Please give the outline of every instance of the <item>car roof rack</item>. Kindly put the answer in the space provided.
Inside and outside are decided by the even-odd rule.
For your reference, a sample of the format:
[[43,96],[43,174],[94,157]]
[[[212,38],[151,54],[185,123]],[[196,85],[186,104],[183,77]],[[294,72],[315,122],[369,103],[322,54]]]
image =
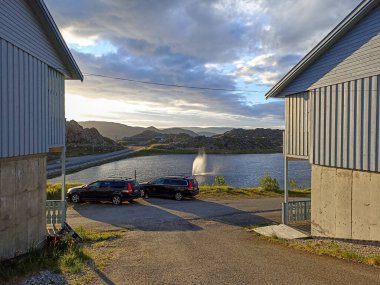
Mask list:
[[104,179],[110,179],[108,180],[114,179],[129,180],[133,180],[133,178],[120,176],[111,176]]

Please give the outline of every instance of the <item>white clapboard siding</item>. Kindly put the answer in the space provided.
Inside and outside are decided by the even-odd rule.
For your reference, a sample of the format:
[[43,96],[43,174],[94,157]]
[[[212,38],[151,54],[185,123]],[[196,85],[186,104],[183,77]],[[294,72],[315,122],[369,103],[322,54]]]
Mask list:
[[319,165],[351,169],[369,171],[374,171],[379,172],[380,160],[379,154],[380,146],[380,132],[379,128],[380,114],[379,106],[380,100],[380,83],[379,76],[373,76],[315,89],[310,91],[312,103],[311,120],[310,124],[314,127],[311,131],[312,151],[313,155],[310,158],[311,163]]
[[[52,80],[57,88],[57,95],[50,93],[48,87],[48,77],[50,73],[48,65],[5,40],[0,38],[0,140],[0,157],[9,157],[44,153],[48,152],[50,146],[64,145],[64,140],[62,128],[64,123],[63,80],[63,75],[56,71]],[[55,124],[49,124],[52,120],[49,118],[54,118]]]
[[285,100],[286,102],[285,106],[286,112],[286,128],[285,135],[286,155],[295,157],[300,158],[308,159],[309,155],[309,131],[310,126],[309,109],[309,95],[306,91],[305,93],[297,94],[291,96],[287,96]]

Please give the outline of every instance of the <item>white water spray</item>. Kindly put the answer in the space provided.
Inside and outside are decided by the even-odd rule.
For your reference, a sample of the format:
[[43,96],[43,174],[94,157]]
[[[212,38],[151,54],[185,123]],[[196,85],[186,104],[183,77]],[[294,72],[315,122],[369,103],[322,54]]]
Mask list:
[[192,170],[192,174],[195,175],[205,175],[206,173],[207,158],[206,154],[204,150],[200,150],[197,156],[194,160]]

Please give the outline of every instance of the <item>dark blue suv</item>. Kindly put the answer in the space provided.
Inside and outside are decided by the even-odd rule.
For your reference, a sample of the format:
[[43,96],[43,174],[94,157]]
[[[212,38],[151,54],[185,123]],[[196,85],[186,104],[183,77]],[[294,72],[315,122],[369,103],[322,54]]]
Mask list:
[[128,201],[130,202],[137,198],[141,197],[140,186],[138,182],[134,179],[127,178],[123,179],[108,178],[110,179],[99,180],[84,186],[76,187],[69,189],[67,195],[67,201],[72,201],[70,202],[77,203],[87,201],[111,201],[115,205],[120,205],[124,201]]

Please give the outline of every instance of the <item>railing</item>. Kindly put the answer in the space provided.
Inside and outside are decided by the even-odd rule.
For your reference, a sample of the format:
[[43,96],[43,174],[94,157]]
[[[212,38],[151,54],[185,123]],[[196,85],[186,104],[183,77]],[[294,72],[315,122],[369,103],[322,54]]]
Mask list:
[[311,220],[311,200],[302,200],[298,201],[289,201],[286,206],[286,203],[283,203],[283,212],[285,216],[286,214],[286,221],[290,223],[292,222],[309,221]]
[[46,220],[47,226],[57,227],[55,226],[57,225],[61,226],[66,220],[66,201],[56,200],[47,200],[46,203]]

